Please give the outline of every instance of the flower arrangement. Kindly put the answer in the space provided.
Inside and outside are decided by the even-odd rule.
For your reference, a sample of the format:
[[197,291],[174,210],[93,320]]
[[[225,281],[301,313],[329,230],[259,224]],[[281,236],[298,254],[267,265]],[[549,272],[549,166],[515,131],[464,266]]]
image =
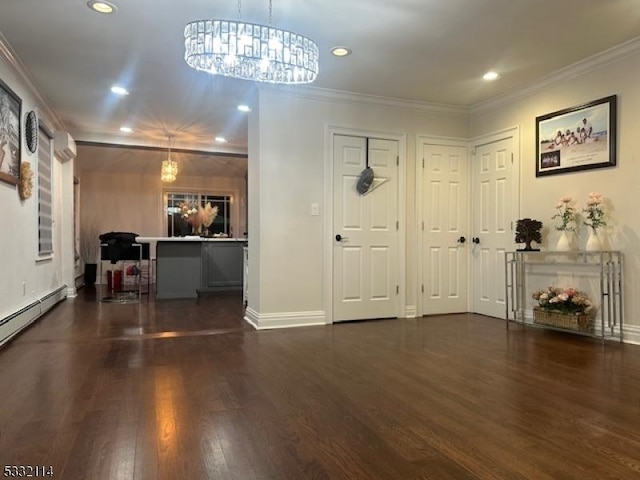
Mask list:
[[575,206],[572,203],[572,198],[564,195],[556,205],[557,212],[551,218],[560,220],[560,224],[555,227],[557,231],[567,231],[571,232],[576,230],[576,220],[577,214]]
[[584,224],[592,228],[595,233],[598,229],[607,225],[602,202],[602,195],[597,192],[591,192],[589,195],[589,199],[586,206],[583,210],[585,217]]
[[550,286],[546,289],[538,290],[532,294],[532,298],[537,301],[539,307],[546,311],[553,311],[562,313],[575,315],[588,314],[593,311],[594,307],[587,294],[572,288],[562,289],[564,288]]
[[183,202],[179,205],[182,218],[187,221],[192,228],[194,233],[201,234],[203,228],[208,229],[213,222],[218,212],[218,206],[212,207],[210,202],[207,203],[204,208],[196,203],[189,203]]
[[209,201],[205,206],[202,213],[203,221],[203,225],[205,229],[205,232],[208,236],[209,232],[209,228],[215,219],[218,213],[218,206],[213,207]]
[[202,210],[200,206],[195,203],[191,203],[183,202],[179,204],[181,217],[192,227],[193,233],[199,233],[200,228],[202,224]]

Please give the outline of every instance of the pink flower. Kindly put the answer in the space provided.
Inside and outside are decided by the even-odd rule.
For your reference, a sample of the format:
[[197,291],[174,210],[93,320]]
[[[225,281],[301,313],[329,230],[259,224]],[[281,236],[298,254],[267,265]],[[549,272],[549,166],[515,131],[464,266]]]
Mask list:
[[561,199],[561,201],[564,203],[568,203],[572,201],[570,200],[572,200],[570,196],[563,196]]

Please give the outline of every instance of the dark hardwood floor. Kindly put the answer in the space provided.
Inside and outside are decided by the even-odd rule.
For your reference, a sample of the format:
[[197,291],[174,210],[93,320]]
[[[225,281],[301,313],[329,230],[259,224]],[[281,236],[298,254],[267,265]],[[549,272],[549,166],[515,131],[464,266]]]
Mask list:
[[195,301],[173,301],[114,304],[98,302],[94,291],[86,289],[76,298],[66,300],[0,351],[0,469],[7,465],[52,466],[56,479],[83,480],[138,479],[142,480],[187,479],[349,479],[640,479],[640,347],[521,327],[506,330],[503,321],[471,314],[364,322],[271,331],[254,331],[243,322],[240,296],[215,295]]

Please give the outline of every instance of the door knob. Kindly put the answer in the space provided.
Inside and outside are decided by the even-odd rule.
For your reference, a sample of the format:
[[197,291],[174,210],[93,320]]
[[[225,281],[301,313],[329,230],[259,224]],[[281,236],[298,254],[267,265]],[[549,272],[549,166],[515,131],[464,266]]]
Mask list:
[[349,237],[344,237],[339,234],[338,234],[335,236],[335,240],[339,242],[344,241],[342,240],[347,240],[348,238]]
[[457,241],[458,243],[463,244],[466,242],[466,238],[463,236],[461,236]]
[[475,244],[479,244],[480,242],[480,241],[479,237],[474,237],[473,236],[472,241]]

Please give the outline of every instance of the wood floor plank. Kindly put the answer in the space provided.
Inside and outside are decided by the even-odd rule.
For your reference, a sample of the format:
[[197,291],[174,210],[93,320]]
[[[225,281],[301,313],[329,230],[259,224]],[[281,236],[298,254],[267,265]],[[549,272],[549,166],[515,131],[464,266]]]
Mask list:
[[57,479],[168,479],[263,480],[446,479],[627,480],[640,477],[640,370],[640,347],[521,327],[506,329],[503,321],[471,314],[360,322],[273,331],[254,331],[244,322],[240,295],[212,295],[193,301],[180,300],[118,305],[98,302],[99,293],[86,289],[76,298],[65,301],[0,350],[0,455],[6,463],[52,465]]

